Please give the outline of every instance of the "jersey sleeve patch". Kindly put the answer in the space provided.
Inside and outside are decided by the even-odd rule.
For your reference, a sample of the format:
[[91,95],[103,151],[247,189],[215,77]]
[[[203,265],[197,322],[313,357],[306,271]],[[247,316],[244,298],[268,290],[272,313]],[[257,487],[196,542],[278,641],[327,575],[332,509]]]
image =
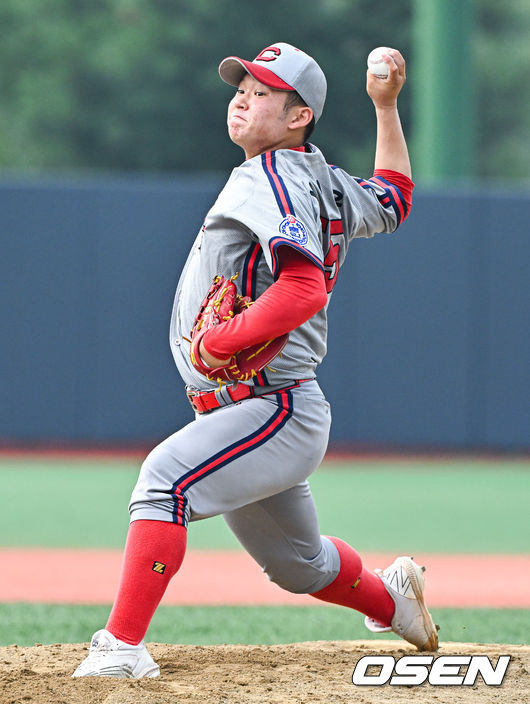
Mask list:
[[307,244],[309,240],[307,230],[304,224],[293,215],[289,215],[280,222],[279,231],[282,236],[293,241],[297,244],[302,246]]

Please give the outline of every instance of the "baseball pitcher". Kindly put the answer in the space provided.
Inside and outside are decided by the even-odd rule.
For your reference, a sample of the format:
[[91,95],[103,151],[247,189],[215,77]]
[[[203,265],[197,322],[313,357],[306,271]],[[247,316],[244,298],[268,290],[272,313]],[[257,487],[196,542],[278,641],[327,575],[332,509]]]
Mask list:
[[374,174],[367,178],[354,177],[327,162],[322,152],[307,140],[323,111],[326,94],[326,76],[312,56],[281,41],[263,49],[252,62],[231,55],[218,66],[221,79],[236,89],[226,115],[230,139],[242,148],[246,160],[232,172],[195,239],[178,283],[170,324],[170,346],[196,418],[161,443],[146,457],[130,502],[131,519],[118,592],[106,627],[93,635],[89,653],[72,676],[157,677],[160,671],[144,645],[144,636],[167,585],[184,560],[188,525],[220,514],[245,548],[272,581],[285,589],[363,612],[367,627],[374,631],[393,631],[422,650],[435,651],[438,646],[437,630],[423,600],[423,569],[408,557],[398,557],[390,567],[375,573],[366,569],[354,548],[337,537],[321,536],[308,476],[320,465],[326,450],[331,419],[329,406],[315,378],[326,351],[327,309],[345,257],[354,238],[394,232],[410,213],[413,187],[410,164],[396,103],[406,78],[404,58],[392,48],[383,56],[389,73],[383,80],[367,72],[367,91],[375,107],[377,134]]

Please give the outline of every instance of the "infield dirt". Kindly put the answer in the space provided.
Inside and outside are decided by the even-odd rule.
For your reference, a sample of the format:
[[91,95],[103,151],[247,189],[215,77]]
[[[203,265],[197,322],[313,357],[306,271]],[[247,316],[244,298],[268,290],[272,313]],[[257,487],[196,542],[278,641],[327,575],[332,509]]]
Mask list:
[[93,678],[71,679],[71,673],[86,654],[87,644],[38,645],[28,648],[13,646],[0,648],[0,704],[173,704],[182,702],[210,704],[328,704],[334,703],[379,704],[413,702],[424,704],[461,704],[530,703],[530,646],[442,643],[439,655],[472,654],[488,655],[495,664],[499,655],[511,655],[511,661],[502,686],[486,686],[479,675],[473,687],[437,687],[427,684],[415,687],[355,687],[351,680],[353,669],[360,657],[371,654],[389,654],[397,657],[418,653],[414,648],[391,641],[367,641],[337,642],[323,641],[270,646],[200,646],[149,644],[149,650],[161,667],[161,678],[146,680],[120,680],[109,678]]

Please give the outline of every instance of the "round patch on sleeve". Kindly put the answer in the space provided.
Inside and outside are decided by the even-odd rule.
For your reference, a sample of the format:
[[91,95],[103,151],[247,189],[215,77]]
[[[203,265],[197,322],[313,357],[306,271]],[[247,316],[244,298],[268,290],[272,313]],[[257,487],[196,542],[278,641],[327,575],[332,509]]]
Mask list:
[[279,230],[282,235],[300,245],[305,245],[308,241],[308,235],[305,227],[303,223],[292,215],[288,215],[279,225]]

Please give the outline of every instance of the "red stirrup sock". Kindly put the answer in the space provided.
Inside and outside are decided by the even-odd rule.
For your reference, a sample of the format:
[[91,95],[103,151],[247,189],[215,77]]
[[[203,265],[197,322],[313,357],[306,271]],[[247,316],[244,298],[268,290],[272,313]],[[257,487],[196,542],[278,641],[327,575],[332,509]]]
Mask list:
[[337,538],[327,536],[338,550],[340,558],[340,570],[335,580],[325,588],[310,595],[318,599],[349,607],[361,612],[377,621],[385,626],[389,626],[394,614],[395,604],[379,577],[362,566],[362,562],[358,553],[348,544]]
[[144,637],[151,620],[171,578],[180,567],[184,557],[186,546],[187,531],[184,526],[162,521],[148,520],[138,520],[130,523],[118,591],[106,628],[118,639],[136,646]]

